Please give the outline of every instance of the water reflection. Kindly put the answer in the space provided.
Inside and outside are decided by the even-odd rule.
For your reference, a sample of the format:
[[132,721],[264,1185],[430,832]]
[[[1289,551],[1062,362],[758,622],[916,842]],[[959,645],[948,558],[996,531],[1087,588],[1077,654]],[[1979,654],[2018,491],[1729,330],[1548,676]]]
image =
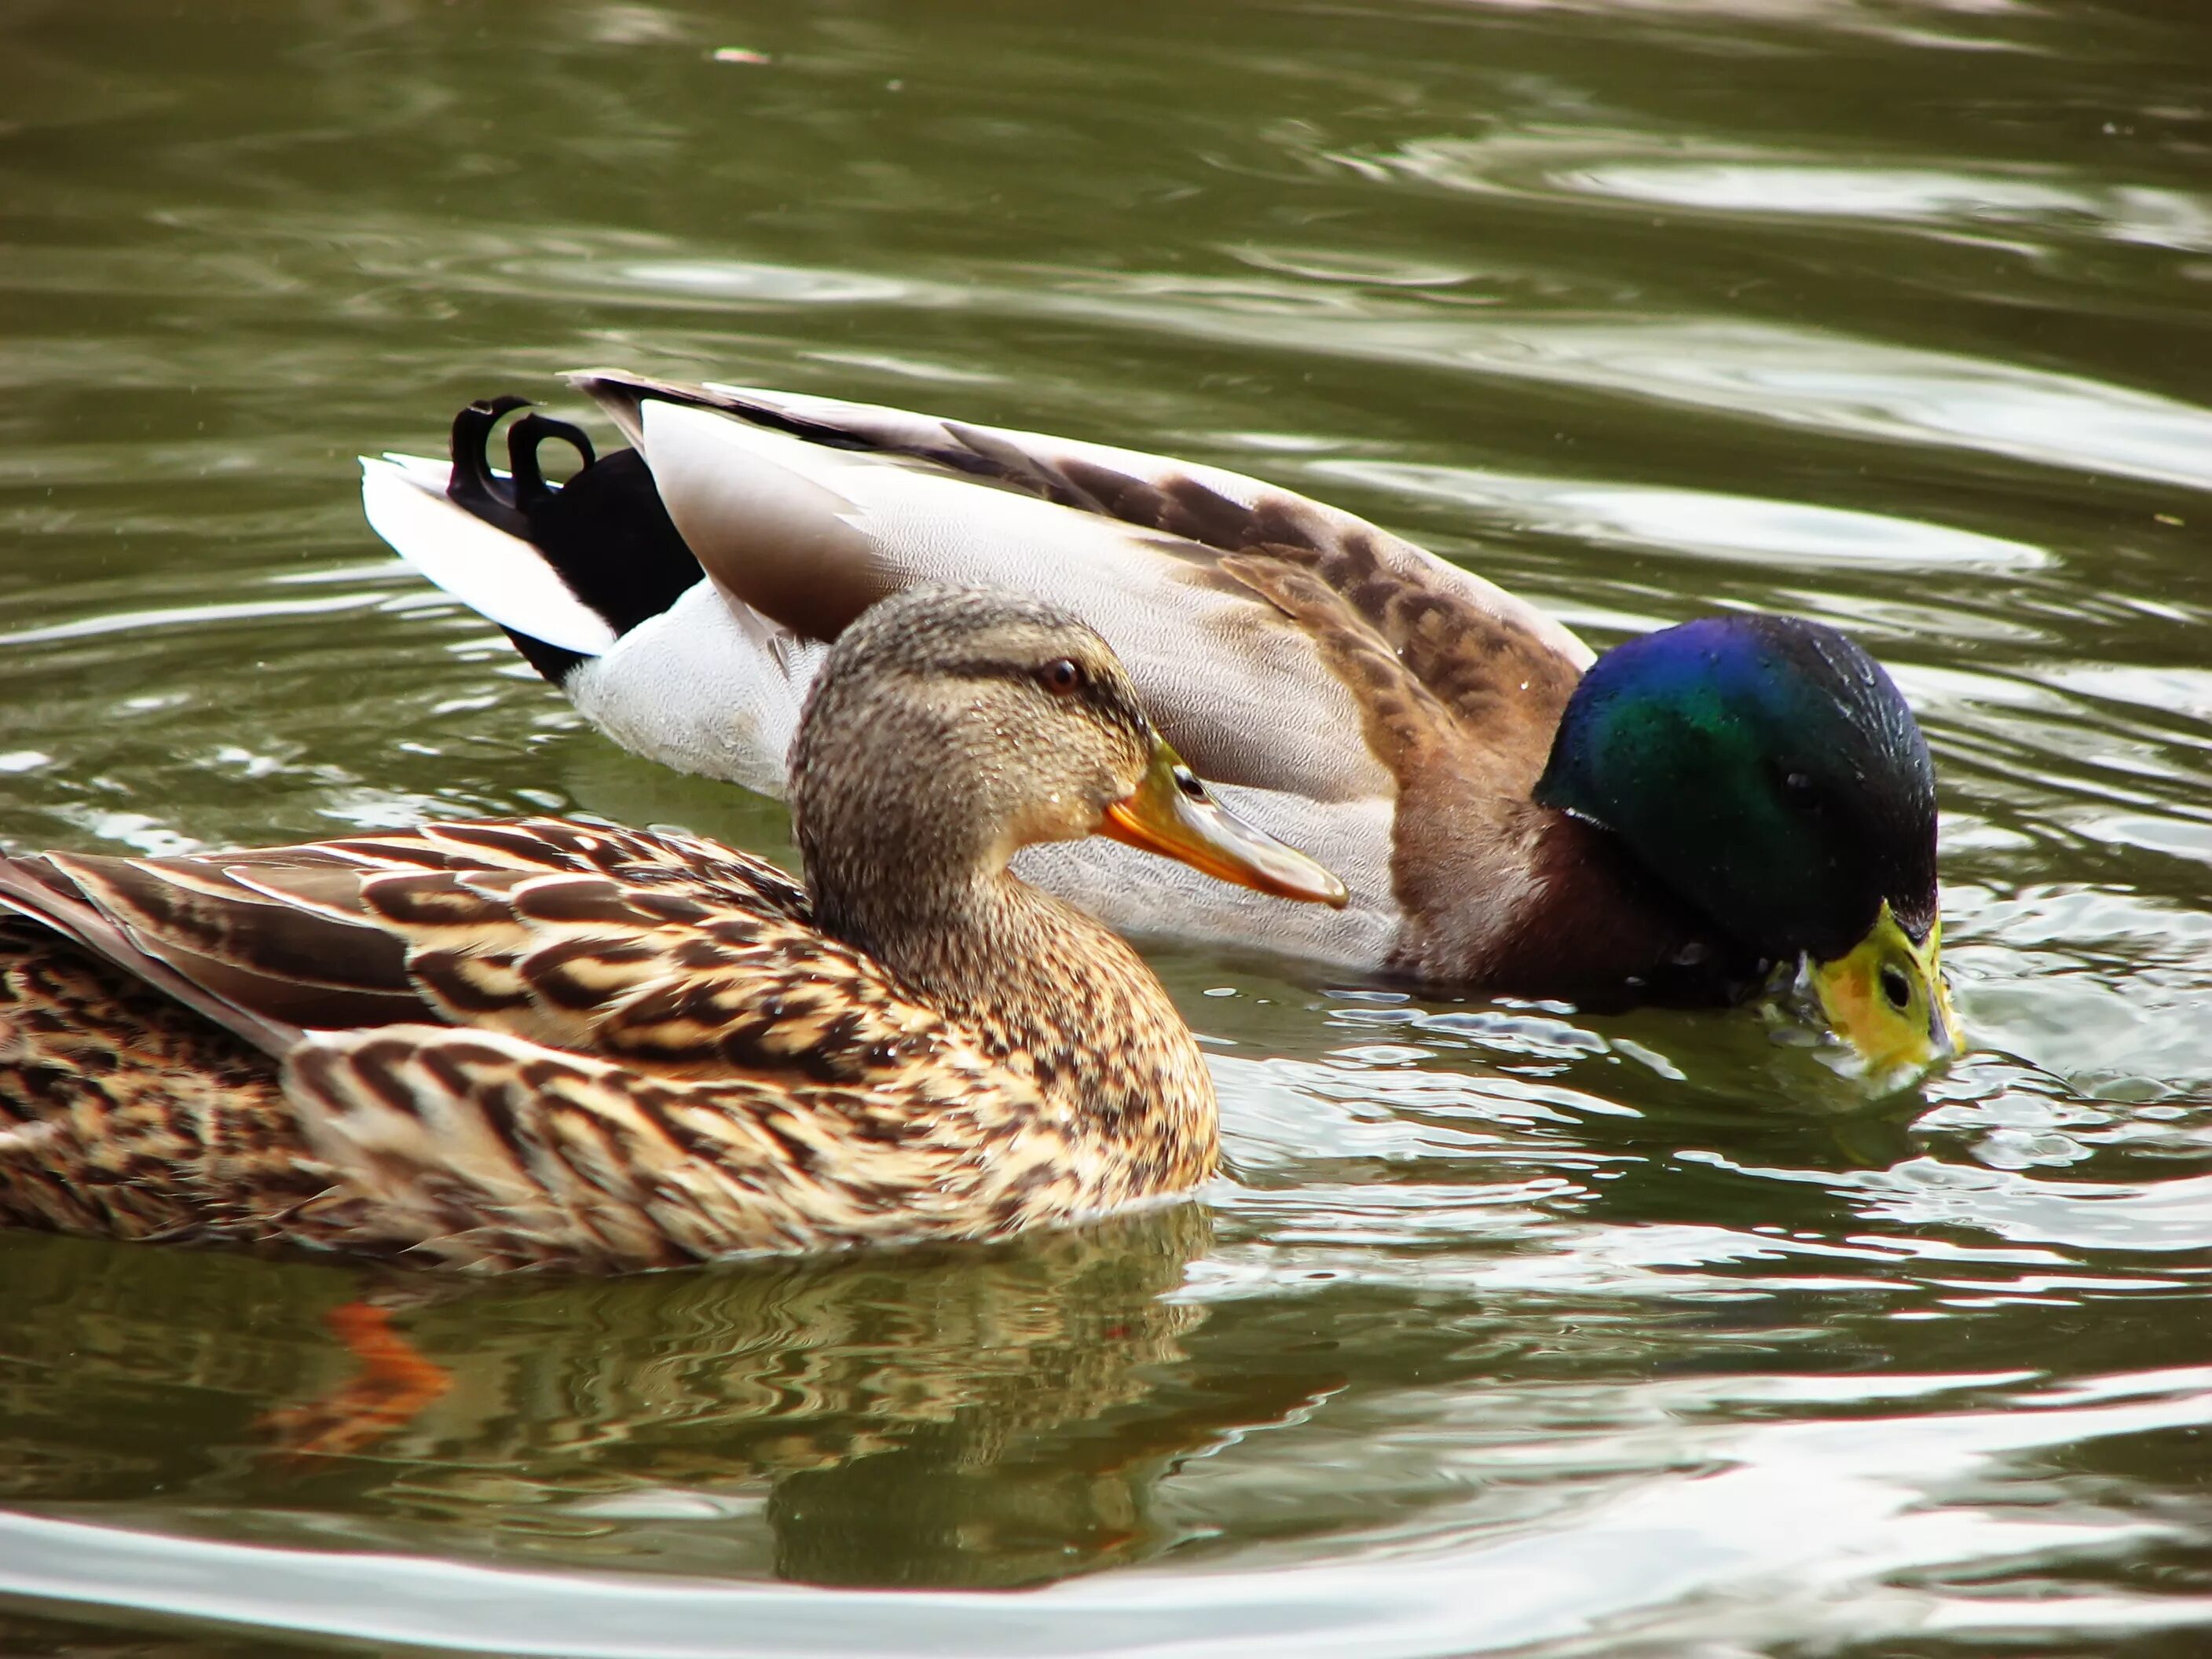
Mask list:
[[[1333,1385],[1326,1372],[1291,1368],[1241,1376],[1193,1365],[1184,1340],[1208,1314],[1173,1294],[1212,1239],[1206,1212],[1188,1203],[989,1249],[873,1254],[588,1284],[555,1282],[455,1291],[414,1279],[370,1283],[423,1356],[449,1373],[444,1390],[388,1432],[343,1436],[344,1455],[301,1455],[303,1425],[327,1448],[349,1381],[294,1267],[112,1247],[88,1253],[64,1241],[11,1264],[10,1311],[0,1327],[0,1414],[9,1425],[0,1495],[70,1505],[151,1480],[189,1508],[244,1501],[265,1516],[313,1516],[366,1543],[389,1537],[512,1558],[538,1554],[665,1570],[754,1573],[848,1585],[1010,1587],[1148,1557],[1164,1542],[1151,1516],[1153,1484],[1176,1462],[1306,1406]],[[205,1402],[191,1436],[170,1423],[72,1438],[68,1413],[88,1389],[115,1400],[185,1387]],[[262,1300],[252,1340],[203,1317],[210,1291],[227,1280]],[[289,1398],[270,1409],[271,1361]]]

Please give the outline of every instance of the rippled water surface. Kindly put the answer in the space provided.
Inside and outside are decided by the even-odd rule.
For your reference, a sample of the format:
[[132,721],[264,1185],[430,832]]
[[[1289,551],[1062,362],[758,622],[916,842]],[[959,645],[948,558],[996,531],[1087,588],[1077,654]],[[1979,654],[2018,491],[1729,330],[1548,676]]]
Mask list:
[[586,1653],[1735,1656],[2198,1655],[2212,1642],[2212,11],[2152,0],[1601,0],[1172,5],[17,3],[0,12],[0,841],[153,851],[310,836],[442,813],[578,808],[782,848],[780,810],[626,759],[580,725],[487,628],[396,568],[360,520],[354,454],[435,447],[459,403],[599,361],[900,403],[1222,462],[1346,503],[1545,603],[1601,643],[1718,606],[1784,607],[1837,621],[1884,657],[1923,715],[1943,780],[1946,938],[1975,1051],[1915,1092],[1871,1103],[1747,1013],[1589,1018],[1566,1008],[1419,1003],[1188,950],[1152,956],[1218,1055],[1232,1168],[1203,1204],[999,1249],[400,1293],[392,1317],[453,1384],[380,1437],[308,1456],[302,1431],[362,1385],[324,1316],[374,1284],[331,1266],[0,1236],[0,1646],[234,1654],[359,1644]]

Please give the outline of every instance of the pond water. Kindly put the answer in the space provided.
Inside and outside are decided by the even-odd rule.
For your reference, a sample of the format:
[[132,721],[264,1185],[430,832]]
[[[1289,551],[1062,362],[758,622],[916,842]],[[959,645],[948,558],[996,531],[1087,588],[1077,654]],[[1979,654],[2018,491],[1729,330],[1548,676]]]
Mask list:
[[[1224,463],[1343,502],[1537,599],[1601,643],[1723,605],[1790,609],[1845,625],[1887,662],[1922,714],[1942,777],[1945,935],[1973,1052],[1910,1093],[1871,1102],[1747,1013],[1590,1018],[1561,1007],[1421,1002],[1188,949],[1151,953],[1218,1057],[1231,1167],[1199,1205],[1005,1248],[578,1283],[400,1286],[328,1265],[0,1236],[0,1647],[216,1655],[386,1646],[586,1653],[1549,1656],[2202,1654],[2212,1634],[2212,11],[2154,0],[1553,0],[1122,5],[210,3],[11,4],[0,43],[0,841],[153,851],[310,836],[442,814],[576,808],[784,849],[781,810],[617,754],[473,618],[389,560],[358,514],[356,453],[437,447],[459,404],[601,361],[912,405]],[[325,1314],[368,1292],[453,1383],[420,1412],[341,1455],[303,1455],[288,1433],[351,1374]]]

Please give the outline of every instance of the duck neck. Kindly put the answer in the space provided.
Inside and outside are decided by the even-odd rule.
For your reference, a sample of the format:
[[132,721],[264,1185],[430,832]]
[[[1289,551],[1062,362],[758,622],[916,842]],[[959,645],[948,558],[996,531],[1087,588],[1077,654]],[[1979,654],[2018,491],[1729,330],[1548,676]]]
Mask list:
[[1767,965],[1665,885],[1611,831],[1552,809],[1531,806],[1527,815],[1532,894],[1536,896],[1514,939],[1513,958],[1538,994],[1565,994],[1593,1011],[1648,1002],[1668,1006],[1707,1006],[1735,1002],[1756,989],[1765,978]]
[[1203,1175],[1217,1158],[1217,1107],[1210,1076],[1197,1045],[1158,979],[1124,941],[1092,919],[1022,881],[989,856],[965,865],[926,842],[871,848],[864,860],[841,856],[839,848],[803,846],[818,927],[882,962],[923,1001],[947,1014],[996,1059],[1033,1073],[1042,1092],[1113,1139],[1129,1167],[1156,1159]]

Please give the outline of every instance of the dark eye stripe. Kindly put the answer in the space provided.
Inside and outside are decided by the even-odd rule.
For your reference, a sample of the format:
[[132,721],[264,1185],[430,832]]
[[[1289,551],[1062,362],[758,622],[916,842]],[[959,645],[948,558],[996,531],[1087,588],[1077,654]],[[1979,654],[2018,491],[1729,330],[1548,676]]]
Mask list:
[[[1152,733],[1151,720],[1119,684],[1105,683],[1086,670],[1085,684],[1066,696],[1070,704],[1079,704],[1140,739],[1149,739]],[[999,661],[969,663],[961,671],[964,678],[979,680],[1006,680],[1043,689],[1039,676],[1048,665],[1029,662]]]

